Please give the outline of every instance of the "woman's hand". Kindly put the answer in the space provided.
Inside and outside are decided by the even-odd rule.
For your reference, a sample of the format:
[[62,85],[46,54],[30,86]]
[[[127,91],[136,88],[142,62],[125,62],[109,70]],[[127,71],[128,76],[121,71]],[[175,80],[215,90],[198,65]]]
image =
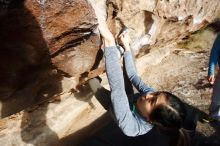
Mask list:
[[128,30],[119,35],[119,37],[121,41],[124,46],[125,51],[130,51],[130,41],[131,41],[130,37],[128,33]]
[[215,79],[214,75],[211,75],[207,77],[208,80],[211,85],[215,84],[214,83]]

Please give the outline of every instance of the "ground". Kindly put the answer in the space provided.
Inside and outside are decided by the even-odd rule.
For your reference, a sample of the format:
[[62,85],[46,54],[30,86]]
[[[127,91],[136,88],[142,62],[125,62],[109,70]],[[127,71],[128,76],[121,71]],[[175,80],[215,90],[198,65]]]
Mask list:
[[[192,51],[181,49],[177,49],[167,57],[160,63],[147,69],[143,76],[142,76],[144,80],[158,90],[164,90],[169,91],[177,95],[184,101],[201,111],[208,114],[208,110],[211,100],[212,86],[208,83],[206,79],[207,75],[209,52],[209,50],[197,51]],[[198,121],[197,126],[197,145],[218,146],[220,145],[220,128],[219,130],[220,123],[206,123]]]

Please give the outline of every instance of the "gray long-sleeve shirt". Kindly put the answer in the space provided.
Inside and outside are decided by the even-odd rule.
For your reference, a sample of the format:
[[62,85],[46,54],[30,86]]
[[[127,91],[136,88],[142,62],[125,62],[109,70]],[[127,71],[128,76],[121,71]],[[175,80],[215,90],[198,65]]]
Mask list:
[[[132,112],[130,109],[129,102],[126,94],[125,89],[123,74],[119,61],[120,59],[118,55],[118,49],[115,47],[107,47],[104,52],[105,60],[106,71],[111,91],[111,99],[114,117],[118,125],[125,135],[130,136],[135,136],[142,135],[146,133],[151,130],[153,126],[144,119],[136,112]],[[132,83],[137,89],[141,94],[146,94],[152,92],[154,92],[154,90],[145,84],[137,74],[135,68],[131,53],[126,51],[124,55],[126,71],[130,80]]]

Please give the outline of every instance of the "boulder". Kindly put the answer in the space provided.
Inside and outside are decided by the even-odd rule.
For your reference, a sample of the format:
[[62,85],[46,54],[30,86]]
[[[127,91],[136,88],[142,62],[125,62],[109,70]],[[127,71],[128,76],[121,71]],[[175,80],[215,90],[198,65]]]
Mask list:
[[16,91],[32,81],[37,74],[36,72],[41,68],[47,67],[52,65],[59,70],[60,70],[71,76],[78,76],[93,69],[97,64],[97,58],[100,42],[99,35],[95,33],[97,26],[97,20],[94,11],[88,2],[84,0],[40,0],[36,1],[30,0],[4,0],[1,2],[0,29],[0,41],[1,45],[0,54],[0,68],[1,72],[0,77],[1,81],[0,86],[0,98],[3,100],[7,99]]

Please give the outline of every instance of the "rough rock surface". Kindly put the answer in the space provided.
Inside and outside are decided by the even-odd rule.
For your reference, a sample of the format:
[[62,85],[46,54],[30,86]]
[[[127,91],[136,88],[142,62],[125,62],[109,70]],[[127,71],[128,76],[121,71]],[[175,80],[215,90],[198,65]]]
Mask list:
[[[0,84],[0,94],[2,100],[7,99],[16,91],[21,88],[32,79],[39,67],[46,64],[51,64],[68,75],[83,78],[87,77],[93,69],[97,69],[102,55],[99,51],[100,41],[98,33],[96,33],[97,21],[93,8],[99,10],[103,8],[98,1],[94,0],[27,0],[2,0],[1,5],[0,17],[1,23],[0,40],[2,49],[0,55],[0,68],[1,72],[0,77],[2,81]],[[145,46],[140,52],[139,50],[144,45],[150,45],[150,49],[156,46],[162,46],[173,41],[183,38],[191,33],[212,22],[217,16],[220,2],[215,0],[208,1],[184,0],[180,1],[174,0],[170,1],[162,0],[130,0],[126,1],[118,0],[107,1],[108,10],[108,17],[114,21],[108,21],[111,27],[117,34],[123,25],[133,28],[131,35],[134,42],[132,45],[136,54],[140,56],[148,52],[149,48]],[[97,71],[93,72],[91,76],[95,76],[103,72],[103,68],[99,68]],[[97,11],[102,15],[106,16],[106,11]],[[8,62],[7,65],[3,62]]]
[[115,0],[113,2],[117,9],[118,14],[116,17],[117,27],[117,32],[119,32],[122,26],[125,25],[134,29],[131,33],[134,43],[132,44],[134,48],[137,54],[141,46],[149,44],[151,45],[165,45],[166,43],[170,43],[170,41],[176,41],[197,30],[211,22],[217,17],[219,11],[219,7],[220,1],[212,0],[151,0]]
[[0,68],[1,72],[0,77],[1,81],[0,86],[0,91],[1,99],[7,99],[13,92],[32,79],[34,71],[45,65],[47,66],[52,63],[56,67],[71,76],[79,76],[84,73],[90,71],[96,64],[99,47],[100,43],[99,39],[99,35],[95,34],[94,31],[97,26],[97,20],[93,10],[89,3],[84,0],[71,1],[67,0],[10,0],[4,0],[1,9],[6,11],[2,12],[0,18],[0,41],[1,45],[0,56]]

